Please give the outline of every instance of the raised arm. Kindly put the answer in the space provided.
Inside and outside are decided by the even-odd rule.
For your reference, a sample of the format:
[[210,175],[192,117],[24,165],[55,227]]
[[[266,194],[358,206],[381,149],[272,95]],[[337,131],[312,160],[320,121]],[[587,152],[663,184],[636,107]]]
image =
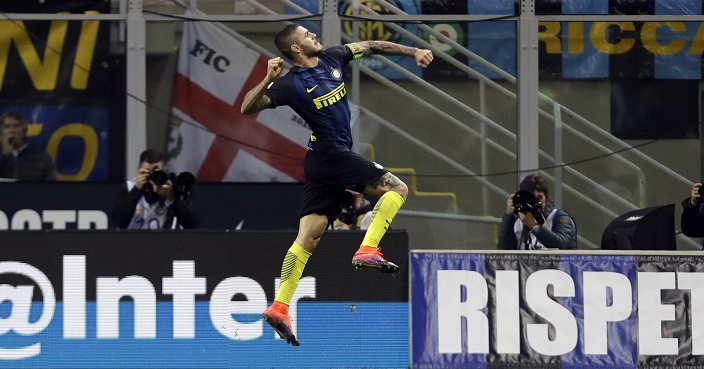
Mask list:
[[263,80],[256,86],[246,93],[246,94],[241,107],[241,112],[246,115],[250,115],[271,107],[272,103],[270,99],[264,93],[268,85],[279,77],[283,69],[283,59],[279,57],[275,57],[268,61],[267,70],[267,74]]
[[412,57],[416,60],[418,66],[425,68],[433,61],[432,51],[425,49],[420,49],[386,41],[362,41],[357,43],[362,49],[363,55],[367,56],[372,54],[391,55],[396,55]]

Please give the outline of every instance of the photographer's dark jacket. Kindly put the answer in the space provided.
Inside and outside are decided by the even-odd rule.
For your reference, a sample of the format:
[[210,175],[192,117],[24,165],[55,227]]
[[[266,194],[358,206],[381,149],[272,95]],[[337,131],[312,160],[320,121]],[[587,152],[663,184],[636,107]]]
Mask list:
[[[575,222],[569,214],[564,210],[560,209],[556,209],[552,203],[548,201],[542,212],[547,221],[535,233],[524,226],[516,214],[510,213],[505,213],[502,217],[498,238],[498,249],[507,249],[511,250],[522,249],[541,249],[545,248],[568,249],[576,249],[577,245],[577,231]],[[530,244],[526,246],[526,242],[520,242],[523,235]]]
[[56,180],[54,163],[48,153],[34,146],[29,142],[18,152],[5,155],[0,152],[0,178],[10,178],[22,181],[52,181]]
[[689,237],[696,237],[694,238],[704,237],[704,212],[700,211],[701,205],[692,205],[689,196],[682,201],[683,210],[680,225],[683,234]]
[[172,204],[167,205],[164,199],[154,194],[158,199],[155,201],[148,201],[146,195],[131,182],[127,182],[126,186],[124,187],[121,195],[112,212],[111,217],[117,228],[124,229],[190,229],[197,228],[199,221],[196,213],[187,202],[177,198]]

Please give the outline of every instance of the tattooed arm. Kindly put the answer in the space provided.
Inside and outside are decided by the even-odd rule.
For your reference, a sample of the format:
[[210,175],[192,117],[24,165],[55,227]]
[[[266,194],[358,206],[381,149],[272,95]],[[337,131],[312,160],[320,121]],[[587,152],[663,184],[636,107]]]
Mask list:
[[246,115],[254,114],[267,108],[271,107],[272,103],[270,99],[264,93],[268,85],[279,77],[283,69],[283,59],[279,57],[268,60],[267,74],[263,80],[256,86],[246,93],[246,94],[241,107],[241,112]]
[[433,61],[432,51],[425,49],[420,49],[386,41],[362,41],[357,43],[362,49],[363,55],[366,56],[373,54],[390,55],[396,55],[414,57],[418,65],[419,66],[425,68]]

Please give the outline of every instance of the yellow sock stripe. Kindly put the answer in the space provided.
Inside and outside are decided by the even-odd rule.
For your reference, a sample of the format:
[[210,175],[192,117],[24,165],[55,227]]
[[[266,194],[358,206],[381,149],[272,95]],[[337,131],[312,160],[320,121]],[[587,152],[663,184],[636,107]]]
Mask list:
[[383,195],[377,202],[374,207],[372,211],[372,214],[370,218],[370,224],[373,222],[378,212],[380,207],[384,200],[384,199]]
[[275,300],[288,305],[300,281],[301,276],[307,262],[311,254],[296,243],[294,242],[287,253],[282,264],[280,286]]
[[290,251],[288,251],[286,255],[282,264],[281,273],[281,285],[289,279],[294,268],[296,264],[297,258],[295,254]]
[[399,209],[405,202],[400,194],[393,191],[389,191],[380,197],[372,210],[372,214],[370,219],[370,223],[373,222],[375,217],[382,205],[385,199],[388,199],[396,204]]
[[290,248],[289,251],[296,255],[304,264],[307,263],[308,260],[311,254],[311,253],[302,248],[302,247],[295,242],[294,242]]

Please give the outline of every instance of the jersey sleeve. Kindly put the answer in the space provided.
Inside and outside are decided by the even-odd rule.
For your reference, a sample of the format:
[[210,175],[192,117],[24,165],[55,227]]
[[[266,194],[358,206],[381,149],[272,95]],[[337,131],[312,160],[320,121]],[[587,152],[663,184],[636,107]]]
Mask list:
[[359,57],[362,56],[361,52],[361,48],[355,43],[334,46],[329,48],[324,51],[324,55],[328,56],[330,59],[334,60],[343,68],[348,65],[351,60],[358,58],[354,53],[353,49],[349,45],[356,45],[354,47],[359,53]]
[[285,79],[281,78],[281,79],[271,82],[267,88],[264,94],[271,100],[272,104],[271,108],[276,108],[277,106],[288,105],[287,98],[289,94],[285,93],[285,86],[287,82]]

